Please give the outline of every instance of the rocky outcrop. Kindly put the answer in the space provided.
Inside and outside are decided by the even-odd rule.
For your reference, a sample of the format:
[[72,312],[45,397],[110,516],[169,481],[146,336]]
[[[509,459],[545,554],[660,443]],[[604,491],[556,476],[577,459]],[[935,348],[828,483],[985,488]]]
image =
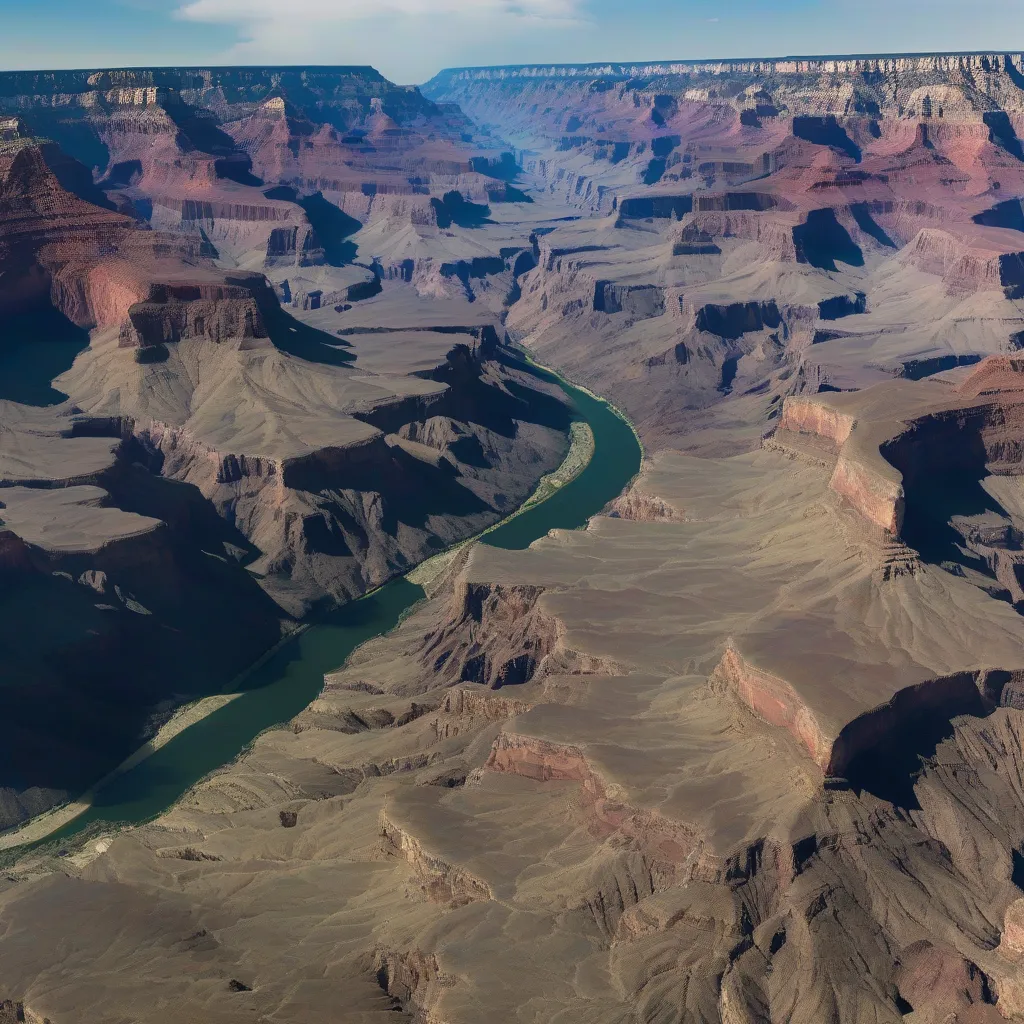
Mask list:
[[830,489],[853,508],[868,522],[891,536],[899,536],[902,527],[905,509],[905,496],[903,486],[898,482],[883,475],[871,466],[854,458],[840,456],[830,482]]
[[441,627],[426,636],[419,657],[422,664],[450,685],[466,682],[482,684],[492,689],[525,683],[543,677],[545,673],[582,674],[616,670],[612,662],[574,650],[566,641],[564,626],[542,607],[543,588],[461,581],[455,583],[447,619]]
[[667,195],[624,197],[618,204],[619,216],[626,219],[643,219],[652,218],[677,220],[694,210],[694,198],[688,195],[671,196]]
[[151,285],[146,300],[135,302],[128,308],[127,317],[120,330],[120,347],[147,349],[188,338],[201,338],[217,343],[229,339],[255,339],[268,337],[265,315],[277,310],[277,299],[261,274],[239,275],[227,275],[223,281],[197,279],[194,283],[186,280]]
[[374,968],[378,983],[385,992],[397,1001],[398,1006],[410,1013],[417,1013],[426,1024],[442,1024],[439,1020],[431,1014],[430,1010],[444,990],[456,985],[456,979],[442,971],[434,954],[426,955],[418,950],[403,952],[381,948],[376,951],[374,958]]
[[466,687],[455,687],[445,694],[440,710],[445,714],[456,718],[477,717],[493,721],[502,721],[523,713],[530,708],[529,703],[504,696],[484,695]]
[[555,780],[581,782],[592,798],[604,797],[606,793],[604,784],[588,763],[584,751],[579,747],[519,734],[511,730],[504,730],[495,742],[486,765],[490,770],[518,775],[540,782]]
[[492,898],[492,892],[487,883],[462,867],[455,865],[425,848],[421,840],[390,819],[385,810],[380,818],[380,834],[389,849],[408,862],[419,885],[429,900],[452,906],[459,906]]
[[593,311],[611,314],[623,312],[637,319],[644,319],[661,316],[665,311],[665,297],[663,289],[653,285],[625,286],[616,285],[611,282],[598,280],[595,285],[593,300]]
[[848,439],[856,421],[852,415],[842,413],[817,401],[794,396],[785,402],[778,426],[779,431],[792,431],[799,434],[806,433],[829,442],[839,449]]
[[42,1016],[23,1003],[6,999],[0,1002],[0,1024],[51,1024],[50,1019]]
[[936,229],[922,229],[907,248],[904,257],[909,264],[941,277],[951,293],[966,293],[988,289],[1002,290],[1008,298],[1015,299],[1024,296],[1024,251],[1020,247],[1020,239],[1011,234],[993,228],[988,235],[973,236],[969,233],[956,235]]
[[424,664],[453,683],[464,682],[480,683],[494,689],[507,685],[527,682],[534,677],[544,659],[555,649],[559,641],[559,627],[557,621],[545,614],[537,605],[543,592],[540,588],[508,588],[475,583],[464,583],[457,587],[452,599],[452,618],[442,629],[426,637],[421,659]]
[[734,648],[728,648],[710,677],[711,685],[735,695],[756,715],[772,725],[786,730],[802,745],[813,760],[823,769],[827,767],[831,757],[833,737],[827,735],[813,712],[786,680],[752,666]]
[[670,522],[683,520],[683,515],[674,505],[655,495],[650,494],[634,485],[610,505],[609,517],[638,522]]

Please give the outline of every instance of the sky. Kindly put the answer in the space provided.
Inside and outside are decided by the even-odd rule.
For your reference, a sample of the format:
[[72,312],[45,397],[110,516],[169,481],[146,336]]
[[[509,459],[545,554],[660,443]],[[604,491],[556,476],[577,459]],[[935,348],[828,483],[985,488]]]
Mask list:
[[41,69],[188,64],[370,64],[397,83],[422,83],[444,67],[529,63],[658,60],[731,57],[972,50],[1024,50],[1024,0],[0,0],[0,69]]

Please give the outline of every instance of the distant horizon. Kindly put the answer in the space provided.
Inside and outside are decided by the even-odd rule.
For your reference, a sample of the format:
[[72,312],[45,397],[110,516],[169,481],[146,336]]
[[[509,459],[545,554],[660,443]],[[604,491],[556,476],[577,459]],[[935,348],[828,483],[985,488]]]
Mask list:
[[306,70],[373,72],[399,86],[418,87],[447,72],[531,68],[583,67],[588,68],[627,66],[639,64],[656,65],[691,65],[739,63],[776,63],[792,61],[847,61],[937,57],[1024,57],[1024,47],[1014,49],[997,49],[890,51],[838,53],[810,52],[770,55],[744,55],[668,58],[601,59],[586,61],[532,61],[516,63],[451,65],[440,68],[428,78],[415,82],[402,82],[391,79],[373,64],[304,62],[196,63],[105,64],[16,68],[0,67],[0,76],[60,73],[79,74],[110,72],[254,70],[271,71]]
[[1024,6],[1013,0],[860,0],[633,0],[628,7],[615,0],[294,0],[286,6],[275,0],[96,0],[86,7],[77,0],[45,0],[29,6],[20,0],[0,0],[0,67],[12,72],[173,67],[303,67],[370,66],[396,84],[422,84],[446,69],[653,62],[652,53],[677,53],[657,63],[786,59],[790,57],[854,57],[1024,52]]

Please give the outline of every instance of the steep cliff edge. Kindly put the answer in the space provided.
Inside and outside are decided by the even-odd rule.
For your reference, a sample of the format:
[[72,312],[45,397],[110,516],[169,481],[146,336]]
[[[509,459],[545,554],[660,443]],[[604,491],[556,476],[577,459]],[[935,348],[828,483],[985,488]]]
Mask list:
[[[26,327],[16,338],[0,325],[3,372],[35,377],[46,369],[51,315],[92,331],[91,343],[42,400],[58,403],[49,411],[0,402],[3,569],[9,587],[10,650],[6,713],[24,738],[8,744],[0,771],[4,828],[81,791],[135,748],[183,701],[221,689],[314,607],[345,602],[499,519],[523,500],[561,457],[570,416],[557,391],[505,360],[493,316],[460,307],[439,314],[440,329],[348,341],[285,313],[263,266],[281,275],[324,260],[301,204],[265,196],[215,115],[176,86],[144,82],[142,76],[42,76],[18,81],[43,91],[3,98],[28,116],[0,119],[0,309]],[[372,268],[328,269],[365,287],[353,300],[372,297],[402,321],[434,322],[413,291],[397,281],[387,300]],[[378,94],[391,88],[381,79],[362,109],[342,87],[335,121],[371,119],[388,139]],[[43,123],[85,157],[91,132],[109,152],[94,174],[35,132]],[[402,118],[449,117],[401,89],[393,112]],[[248,103],[220,113],[238,120],[259,109],[266,96],[261,85]],[[44,615],[48,603],[62,612],[45,628],[25,630],[25,613]],[[321,313],[352,309],[343,294]],[[257,252],[250,271],[231,255]],[[487,182],[468,162],[456,172]],[[413,131],[408,146],[425,144]]]
[[[347,238],[360,227],[383,218],[405,228],[420,223],[433,225],[449,194],[478,203],[527,200],[509,183],[516,170],[455,106],[430,103],[415,89],[393,85],[371,68],[351,67],[269,68],[173,68],[0,74],[0,113],[17,114],[33,131],[51,138],[86,166],[85,181],[104,201],[153,229],[185,236],[232,268],[304,267],[352,263],[356,248]],[[452,217],[442,212],[442,226],[451,226]]]

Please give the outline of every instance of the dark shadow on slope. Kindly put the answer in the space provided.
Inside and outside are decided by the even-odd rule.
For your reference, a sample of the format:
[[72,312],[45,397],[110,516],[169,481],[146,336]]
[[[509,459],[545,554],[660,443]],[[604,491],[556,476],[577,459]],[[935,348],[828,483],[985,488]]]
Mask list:
[[[905,508],[901,537],[926,562],[938,565],[960,576],[969,568],[992,582],[981,587],[995,599],[1013,602],[1012,593],[999,581],[989,559],[997,547],[1019,550],[1009,532],[1003,540],[985,536],[992,533],[1002,535],[1011,522],[1008,512],[981,486],[988,473],[988,457],[980,430],[973,423],[961,423],[962,412],[932,415],[912,425],[906,432],[882,448],[882,455],[903,474]],[[975,414],[984,417],[984,409]]]
[[969,556],[963,549],[964,539],[951,523],[953,516],[969,517],[992,513],[1005,517],[1007,512],[982,488],[980,478],[966,472],[951,472],[924,476],[907,489],[904,524],[902,534],[904,541],[918,552],[923,560],[933,564],[956,563],[987,573],[987,565],[979,558]]
[[1024,160],[1024,150],[1007,113],[1001,110],[996,111],[988,111],[983,114],[983,121],[989,129],[989,140],[1019,160]]
[[866,234],[878,241],[881,245],[892,248],[898,248],[897,244],[873,218],[866,203],[857,203],[850,206],[851,212],[859,228]]
[[94,182],[92,173],[83,163],[64,152],[55,145],[50,144],[42,146],[42,152],[46,163],[64,190],[91,204],[107,210],[114,210],[115,206],[99,186]]
[[497,160],[487,157],[473,157],[470,161],[471,167],[475,172],[509,183],[514,182],[519,176],[521,169],[517,163],[514,154],[510,152],[503,152]]
[[977,214],[972,218],[974,223],[985,226],[1009,229],[1024,232],[1024,210],[1020,199],[1013,199],[998,203],[992,207]]
[[985,669],[976,671],[964,671],[923,681],[900,690],[886,703],[858,717],[842,729],[834,744],[829,773],[846,779],[855,790],[869,792],[902,808],[912,810],[920,809],[914,788],[924,762],[934,758],[939,745],[955,735],[954,719],[964,716],[984,719],[1001,706],[1015,706],[1020,695],[1017,673],[1002,669]]
[[[259,556],[260,552],[233,523],[218,513],[217,509],[194,485],[161,476],[164,462],[164,453],[145,444],[133,434],[122,440],[117,470],[104,477],[104,485],[116,506],[128,512],[160,519],[168,526],[178,543],[245,566]],[[74,436],[97,433],[88,429],[90,421],[85,421],[81,428],[75,429]]]
[[[528,421],[565,433],[569,428],[573,416],[565,403],[546,391],[510,380],[501,388],[484,377],[483,359],[494,358],[505,365],[513,366],[531,378],[543,380],[529,364],[519,362],[489,340],[484,340],[476,350],[464,343],[456,344],[447,354],[445,363],[422,376],[449,385],[443,398],[431,406],[432,414],[446,416],[460,422],[476,424],[504,437],[516,436],[517,420]],[[358,418],[387,433],[392,433],[422,413],[415,414],[412,407],[419,399],[409,399],[358,414]]]
[[296,189],[290,186],[282,185],[277,185],[263,190],[263,195],[268,199],[294,202],[298,202],[298,193]]
[[836,218],[834,210],[828,208],[809,211],[806,223],[794,227],[793,233],[798,259],[818,268],[835,271],[837,262],[859,267],[864,265],[863,254],[846,229]]
[[108,170],[105,176],[99,183],[100,187],[113,189],[126,187],[136,184],[143,174],[141,160],[133,159],[115,163]]
[[90,345],[88,332],[77,326],[52,307],[35,312],[8,316],[0,318],[0,398],[32,406],[47,406],[61,403],[68,397],[51,386],[51,381],[71,367],[77,355]]
[[861,150],[838,122],[834,116],[796,116],[793,121],[793,135],[797,138],[819,145],[830,147],[841,152],[860,163],[861,158]]
[[1003,69],[1007,75],[1018,88],[1024,89],[1024,76],[1013,63],[1008,53],[1003,59]]
[[363,226],[360,222],[326,199],[320,191],[312,195],[297,200],[313,227],[324,249],[325,259],[329,265],[338,267],[350,264],[356,257],[358,246],[348,238]]
[[648,185],[652,185],[660,181],[663,176],[667,165],[666,159],[652,158],[649,162],[642,177],[643,184]]
[[246,186],[259,187],[263,186],[263,180],[252,173],[252,163],[250,157],[243,153],[236,153],[214,161],[215,172],[218,178],[229,180]]
[[983,717],[987,711],[977,690],[968,683],[960,696],[941,709],[922,709],[907,714],[901,725],[883,732],[876,742],[852,759],[846,767],[844,774],[853,789],[859,792],[868,792],[899,807],[910,810],[920,810],[914,788],[924,760],[933,757],[939,744],[954,735],[954,728],[951,719],[961,715]]
[[[67,554],[16,581],[6,577],[0,591],[0,646],[5,652],[0,691],[0,713],[10,735],[0,751],[0,786],[38,787],[78,794],[135,750],[154,708],[165,700],[173,704],[218,691],[278,636],[281,612],[236,561],[208,554],[193,545],[191,536],[164,527],[152,538],[90,554]],[[106,573],[100,592],[78,580],[89,571]],[[52,574],[54,563],[71,578]],[[149,612],[131,610],[129,599]]]
[[[468,517],[492,512],[489,506],[461,483],[458,469],[449,461],[440,458],[436,465],[411,455],[398,445],[388,446],[382,442],[363,460],[325,450],[289,464],[284,479],[286,487],[328,496],[334,490],[357,491],[380,496],[381,530],[395,537],[400,523],[419,530],[428,529],[430,518],[442,516]],[[366,540],[364,531],[340,503],[333,503],[329,514],[310,513],[302,520],[303,536],[310,550],[338,557],[354,553],[350,537],[355,539],[355,547],[362,548]]]
[[731,393],[733,385],[738,369],[738,357],[734,356],[730,356],[723,362],[720,381],[718,387],[719,392],[725,394]]
[[1024,890],[1024,853],[1016,849],[1012,851],[1012,865],[1011,880],[1018,889]]
[[490,223],[490,209],[487,205],[471,203],[459,192],[454,190],[446,193],[442,199],[432,198],[431,203],[436,215],[438,227],[444,229],[450,228],[452,224],[464,228],[475,228]]
[[929,376],[961,366],[968,366],[977,364],[984,358],[980,353],[962,354],[950,354],[927,358],[908,359],[903,361],[901,376],[909,380],[922,380]]
[[99,136],[96,122],[92,122],[83,115],[79,118],[69,116],[67,107],[46,108],[34,107],[25,119],[35,136],[53,140],[62,151],[80,162],[89,170],[101,174],[107,169],[110,159],[109,149]]
[[506,184],[499,190],[491,188],[486,189],[489,203],[518,203],[533,204],[533,197],[510,184]]
[[219,126],[213,113],[204,109],[193,107],[181,102],[168,102],[163,109],[179,130],[195,148],[201,152],[219,156],[225,156],[237,153],[235,140]]
[[652,154],[657,158],[666,158],[670,153],[681,144],[681,137],[677,135],[663,136],[654,138],[651,143]]
[[462,437],[448,445],[448,450],[461,464],[477,468],[488,468],[490,464],[486,457],[482,443],[478,437],[472,435]]
[[270,339],[279,350],[310,362],[336,366],[350,366],[356,359],[355,354],[344,350],[352,347],[350,343],[339,337],[302,323],[283,309],[265,310],[264,317]]
[[[395,535],[400,523],[420,529],[427,529],[430,518],[438,516],[454,516],[462,518],[491,513],[491,507],[461,483],[458,472],[450,463],[442,460],[435,466],[417,459],[397,447],[392,449],[395,471],[390,485],[382,495],[383,508],[382,525],[387,534]],[[372,479],[378,481],[376,489],[381,490],[378,473],[372,472],[365,489],[370,491]]]

